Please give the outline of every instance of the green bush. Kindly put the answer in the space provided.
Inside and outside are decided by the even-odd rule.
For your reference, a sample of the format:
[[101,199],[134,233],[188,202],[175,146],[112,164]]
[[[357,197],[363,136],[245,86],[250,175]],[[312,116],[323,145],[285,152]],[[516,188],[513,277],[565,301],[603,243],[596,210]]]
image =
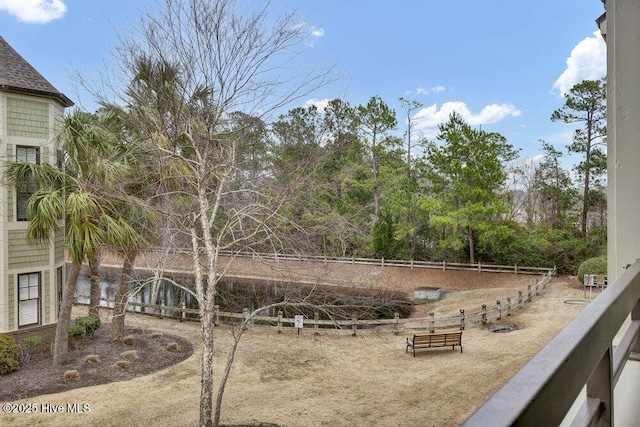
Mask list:
[[101,321],[99,317],[94,315],[85,316],[76,318],[75,321],[76,326],[84,328],[85,335],[92,335],[101,325]]
[[587,274],[597,275],[602,274],[607,274],[607,256],[603,254],[603,256],[591,258],[588,259],[583,262],[578,269],[578,277],[581,283],[584,283],[584,275]]
[[78,341],[83,339],[86,335],[86,331],[84,327],[75,325],[69,328],[69,339],[73,341]]
[[18,347],[13,336],[5,334],[0,334],[0,374],[4,374],[15,371],[19,368],[18,353]]

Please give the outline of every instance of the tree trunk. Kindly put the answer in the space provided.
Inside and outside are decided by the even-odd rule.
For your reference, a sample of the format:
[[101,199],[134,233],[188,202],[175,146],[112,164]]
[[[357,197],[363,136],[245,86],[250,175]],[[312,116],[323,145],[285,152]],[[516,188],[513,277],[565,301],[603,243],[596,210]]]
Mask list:
[[125,336],[125,317],[133,271],[134,262],[137,256],[137,251],[124,253],[124,260],[119,285],[115,297],[113,313],[113,320],[110,335],[111,341],[122,341]]
[[468,234],[469,254],[469,261],[471,265],[475,264],[475,256],[474,239],[472,227],[469,224],[468,229]]
[[200,407],[200,417],[199,426],[206,427],[217,426],[219,421],[219,413],[216,414],[215,424],[212,416],[213,400],[213,365],[214,345],[213,326],[214,314],[212,304],[206,303],[206,306],[201,315],[201,322],[203,342],[203,347],[201,361],[201,384]]
[[89,266],[90,272],[90,299],[88,311],[88,314],[98,316],[99,314],[100,299],[101,295],[99,271],[100,267],[101,259],[100,253],[96,253],[96,254],[88,259]]
[[238,332],[235,334],[232,346],[228,353],[225,369],[221,378],[216,400],[214,419],[214,427],[218,427],[221,410],[222,399],[225,388],[231,369],[240,340],[249,319],[245,319],[242,323]]
[[[151,296],[151,298],[150,303],[156,305],[154,304],[158,304],[158,298],[160,285],[161,283],[159,271],[156,271],[152,285]],[[160,314],[161,309],[159,307],[156,309],[154,309],[153,314]]]
[[591,153],[592,131],[592,122],[590,117],[587,121],[587,132],[585,146],[585,170],[584,181],[583,204],[581,219],[582,221],[582,233],[586,236],[589,205],[589,199],[590,195],[589,191],[590,187],[590,173],[591,165],[590,161]]
[[59,316],[56,329],[56,334],[54,346],[53,363],[56,366],[60,366],[65,360],[68,350],[69,326],[70,328],[72,310],[77,282],[82,265],[81,263],[73,263],[72,268],[63,292]]

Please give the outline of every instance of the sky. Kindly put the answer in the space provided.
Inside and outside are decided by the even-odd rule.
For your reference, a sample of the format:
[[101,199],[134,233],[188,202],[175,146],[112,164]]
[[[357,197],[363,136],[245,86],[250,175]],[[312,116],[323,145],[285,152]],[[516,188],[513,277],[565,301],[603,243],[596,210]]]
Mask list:
[[[275,15],[294,10],[309,32],[303,56],[310,66],[335,65],[336,80],[300,102],[299,106],[314,104],[322,107],[329,99],[340,98],[353,105],[366,104],[370,97],[378,95],[398,114],[398,136],[405,131],[404,112],[399,101],[400,97],[420,102],[424,106],[413,114],[418,137],[434,139],[438,124],[446,120],[452,111],[457,111],[469,124],[504,135],[508,142],[520,150],[521,161],[540,157],[542,139],[565,151],[571,140],[573,126],[549,121],[551,114],[564,103],[563,95],[575,84],[585,79],[599,79],[606,75],[606,48],[594,20],[604,12],[602,0],[445,0],[272,0],[269,7]],[[90,111],[96,108],[94,100],[75,83],[72,74],[99,76],[113,58],[121,36],[131,34],[138,25],[141,13],[159,7],[157,0],[0,0],[0,35],[50,82],[79,106]]]

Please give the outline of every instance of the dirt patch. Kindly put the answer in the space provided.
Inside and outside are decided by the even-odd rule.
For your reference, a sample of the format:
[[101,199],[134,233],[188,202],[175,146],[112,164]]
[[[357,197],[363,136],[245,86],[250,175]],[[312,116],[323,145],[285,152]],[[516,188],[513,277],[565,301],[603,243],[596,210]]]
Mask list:
[[[188,358],[193,352],[193,345],[184,338],[158,333],[152,330],[128,329],[128,334],[133,337],[133,343],[129,345],[109,342],[110,323],[102,325],[93,336],[86,338],[69,353],[66,363],[59,367],[53,367],[51,352],[45,352],[32,355],[27,362],[23,363],[18,371],[2,376],[2,386],[0,390],[0,401],[11,401],[46,394],[57,393],[83,387],[133,379],[165,368]],[[170,350],[166,348],[172,343],[176,343],[178,347]],[[76,370],[78,374],[68,373],[65,377],[65,372]],[[120,363],[121,367],[116,366],[117,362],[127,362]]]

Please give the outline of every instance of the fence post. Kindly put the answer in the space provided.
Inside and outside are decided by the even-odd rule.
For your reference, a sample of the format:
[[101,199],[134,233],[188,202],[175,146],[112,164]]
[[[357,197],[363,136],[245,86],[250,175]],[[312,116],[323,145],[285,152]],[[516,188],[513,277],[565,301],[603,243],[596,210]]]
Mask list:
[[501,320],[502,316],[502,309],[500,300],[497,300],[496,302],[496,306],[498,311],[498,315],[497,319],[500,320]]
[[356,336],[357,322],[358,319],[356,315],[354,315],[352,319],[352,336]]
[[220,306],[218,305],[214,305],[215,315],[214,326],[216,326],[219,324],[220,314]]
[[537,297],[539,295],[540,281],[537,281],[535,287],[535,293]]
[[185,313],[186,307],[186,303],[187,302],[183,301],[181,303],[181,311],[180,322],[182,322],[185,320],[186,316],[186,311]]
[[518,306],[521,307],[523,306],[523,295],[522,291],[518,291]]
[[512,306],[511,298],[509,297],[507,297],[507,316],[511,316]]
[[443,271],[446,271],[446,261],[443,260]]
[[279,310],[277,313],[277,331],[278,333],[282,333],[282,318],[283,314],[282,310]]
[[246,308],[243,308],[242,317],[243,330],[247,329],[246,328],[247,323],[245,322],[247,321],[249,316],[248,313],[248,308],[244,307]]
[[394,333],[397,335],[399,332],[399,313],[395,312],[397,313],[394,313]]
[[314,334],[319,334],[319,327],[318,323],[319,319],[319,314],[318,312],[314,312],[314,322],[315,320],[314,327]]
[[478,272],[481,272],[481,263],[479,259],[478,262]]
[[482,324],[486,324],[487,322],[487,308],[486,304],[483,304],[482,307],[481,322]]
[[460,309],[460,330],[465,330],[465,311],[464,309]]
[[383,256],[381,259],[381,266],[384,267],[385,260]]
[[410,263],[410,269],[413,269],[413,262],[414,262],[413,258],[411,258]]
[[528,285],[527,288],[528,289],[527,294],[527,298],[526,302],[531,302],[531,285]]
[[159,300],[160,304],[160,312],[159,317],[161,320],[164,316],[165,312],[164,308],[164,304],[163,300]]
[[518,267],[517,262],[514,266],[514,272],[516,276],[518,273]]
[[431,317],[430,322],[430,333],[434,333],[435,331],[435,325],[434,312],[430,312],[429,315]]

